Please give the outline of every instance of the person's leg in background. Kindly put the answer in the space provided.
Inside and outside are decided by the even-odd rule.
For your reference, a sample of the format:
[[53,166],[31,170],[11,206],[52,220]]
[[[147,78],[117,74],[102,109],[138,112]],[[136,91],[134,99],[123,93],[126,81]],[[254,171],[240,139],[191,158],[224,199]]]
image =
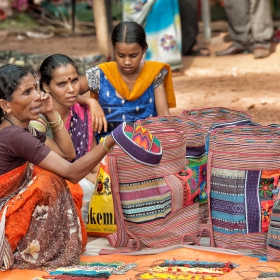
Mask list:
[[197,41],[196,39],[199,32],[198,23],[198,0],[179,0],[179,6],[181,22],[182,36],[182,55],[185,56],[189,55],[204,56],[209,56],[210,52],[208,48],[201,47],[197,45]]
[[253,52],[255,58],[263,58],[268,56],[271,52],[271,48],[270,41],[273,35],[273,24],[271,8],[270,4],[270,0],[251,0],[250,13],[251,17],[252,43]]
[[[220,56],[225,55],[232,55],[245,52],[247,51],[251,51],[250,46],[250,31],[251,27],[250,18],[250,0],[224,0],[224,4],[225,12],[227,17],[229,29],[229,34],[233,42],[227,49],[220,51],[216,52],[216,55]],[[259,1],[265,1],[261,0]]]

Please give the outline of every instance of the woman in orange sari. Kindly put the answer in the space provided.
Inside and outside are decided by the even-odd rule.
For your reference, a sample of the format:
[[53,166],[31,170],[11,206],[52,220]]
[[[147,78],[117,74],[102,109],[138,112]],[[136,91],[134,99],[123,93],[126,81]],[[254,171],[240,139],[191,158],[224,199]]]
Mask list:
[[[38,92],[35,78],[32,72],[21,66],[9,64],[0,68],[0,220],[0,268],[4,269],[15,268],[26,268],[66,266],[78,262],[81,254],[85,247],[86,239],[86,233],[81,217],[81,203],[82,192],[79,185],[74,185],[92,170],[106,154],[115,143],[111,135],[108,135],[102,144],[97,146],[84,156],[72,163],[68,161],[76,157],[72,142],[60,116],[54,109],[52,100],[49,94]],[[40,113],[45,115],[54,135],[54,139],[48,138],[43,134],[29,127],[29,121],[38,119]],[[64,179],[70,180],[74,184],[69,187]]]

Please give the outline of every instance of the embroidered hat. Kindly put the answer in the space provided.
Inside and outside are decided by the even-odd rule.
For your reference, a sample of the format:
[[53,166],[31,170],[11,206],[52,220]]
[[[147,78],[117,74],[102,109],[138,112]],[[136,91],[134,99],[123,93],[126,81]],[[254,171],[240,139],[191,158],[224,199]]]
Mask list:
[[114,129],[111,134],[114,139],[121,148],[131,157],[135,160],[141,163],[152,166],[157,165],[160,163],[163,153],[161,144],[159,140],[155,137],[146,129],[140,125],[130,122],[124,122]]

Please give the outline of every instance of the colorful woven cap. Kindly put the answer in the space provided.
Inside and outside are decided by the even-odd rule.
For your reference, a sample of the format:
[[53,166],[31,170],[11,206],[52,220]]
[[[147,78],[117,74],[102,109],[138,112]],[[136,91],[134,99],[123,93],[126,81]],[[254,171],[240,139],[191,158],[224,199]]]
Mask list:
[[130,122],[124,122],[112,131],[112,136],[119,146],[130,156],[135,160],[141,163],[152,166],[157,165],[160,163],[163,153],[161,144],[159,140],[155,137],[149,131],[143,127],[137,124]]

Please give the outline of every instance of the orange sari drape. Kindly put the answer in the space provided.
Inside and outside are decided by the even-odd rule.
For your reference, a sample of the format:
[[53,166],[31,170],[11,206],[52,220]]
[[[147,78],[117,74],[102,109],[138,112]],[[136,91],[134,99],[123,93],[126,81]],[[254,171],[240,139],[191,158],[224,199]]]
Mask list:
[[168,72],[164,80],[164,85],[169,109],[176,107],[176,100],[173,86],[171,69],[169,65],[164,63],[153,61],[146,61],[144,64],[132,90],[130,92],[126,84],[123,80],[120,73],[116,62],[106,62],[99,65],[99,67],[103,72],[109,81],[122,97],[126,100],[132,101],[138,99],[149,87],[154,81],[157,76],[164,67]]
[[[79,258],[87,243],[87,235],[81,212],[82,205],[83,191],[79,184],[74,184],[67,182],[62,178],[50,172],[35,166],[33,170],[32,180],[18,193],[8,199],[0,213],[1,219],[3,211],[7,205],[5,228],[5,235],[10,245],[13,252],[17,249],[22,239],[26,239],[26,235],[30,234],[30,239],[38,240],[42,239],[42,233],[37,237],[30,229],[36,215],[36,207],[43,209],[47,208],[52,210],[48,212],[49,216],[53,215],[54,219],[54,224],[49,220],[46,227],[49,232],[42,231],[46,238],[51,238],[52,225],[55,229],[60,223],[59,219],[61,214],[61,222],[66,221],[69,216],[69,210],[73,216],[73,224],[70,217],[70,226],[75,226],[81,229],[80,235],[82,240],[80,242],[78,237],[74,237],[70,230],[66,228],[64,233],[65,243],[73,237],[73,241],[69,241],[69,246],[74,246],[81,249],[73,249],[77,251],[71,253],[74,259]],[[20,188],[26,174],[28,164],[25,164],[1,176],[0,177],[0,199],[4,199],[12,194],[16,189]],[[35,258],[34,262],[38,260],[38,266],[42,265],[43,260],[39,260],[38,255],[34,254]],[[51,257],[45,258],[48,265],[57,263],[53,260],[50,261]],[[66,259],[60,262],[64,266],[67,262],[67,252],[63,258]],[[19,263],[18,267],[28,268],[28,263],[21,266]],[[59,246],[63,247],[63,238],[59,242]],[[56,255],[58,252],[51,252],[50,254]],[[53,244],[58,244],[55,239]],[[81,227],[77,224],[78,219]],[[58,260],[57,265],[61,265]],[[69,230],[69,237],[67,235]]]

